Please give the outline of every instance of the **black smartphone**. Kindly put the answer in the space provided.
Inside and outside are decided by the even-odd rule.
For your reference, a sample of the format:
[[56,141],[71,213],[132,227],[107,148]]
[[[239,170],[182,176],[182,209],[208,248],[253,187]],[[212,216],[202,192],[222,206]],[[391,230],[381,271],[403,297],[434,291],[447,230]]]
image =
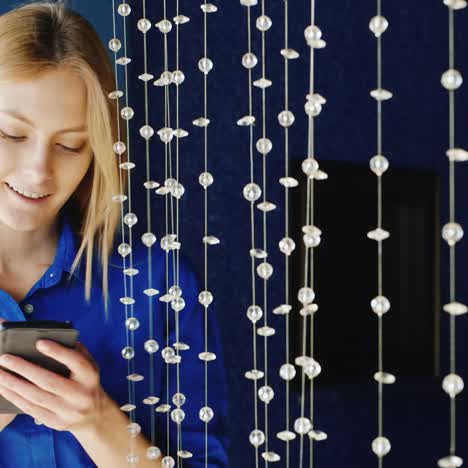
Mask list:
[[[0,324],[0,354],[10,354],[18,356],[32,363],[68,378],[70,374],[70,370],[65,365],[42,353],[36,349],[36,342],[41,339],[45,339],[54,341],[64,346],[74,349],[78,338],[79,332],[75,329],[70,321],[5,321]],[[0,414],[20,414],[24,412],[0,395]],[[3,370],[11,373],[20,378],[25,378],[20,375],[10,370],[0,366]]]

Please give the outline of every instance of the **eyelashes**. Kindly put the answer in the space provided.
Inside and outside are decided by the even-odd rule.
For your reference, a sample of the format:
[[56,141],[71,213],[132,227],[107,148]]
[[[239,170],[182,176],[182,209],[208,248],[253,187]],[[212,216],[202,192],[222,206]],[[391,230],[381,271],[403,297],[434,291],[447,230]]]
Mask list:
[[[19,143],[23,141],[26,137],[18,137],[6,134],[6,133],[0,130],[0,138],[6,139],[11,141],[15,143]],[[85,143],[78,148],[72,148],[59,144],[59,146],[65,150],[65,151],[73,153],[80,153],[83,149],[85,147],[86,143]]]

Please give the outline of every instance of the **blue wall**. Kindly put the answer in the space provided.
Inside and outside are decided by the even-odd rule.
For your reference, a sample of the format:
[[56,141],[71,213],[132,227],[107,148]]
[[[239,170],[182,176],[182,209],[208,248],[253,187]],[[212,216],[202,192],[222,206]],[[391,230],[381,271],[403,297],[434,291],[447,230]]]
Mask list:
[[[243,373],[251,367],[251,326],[244,314],[250,302],[249,265],[249,207],[242,197],[242,188],[249,178],[248,130],[235,126],[235,119],[247,113],[247,77],[239,62],[246,49],[246,10],[237,2],[220,2],[220,12],[209,16],[209,54],[216,66],[209,76],[209,116],[212,122],[209,128],[210,167],[216,182],[209,190],[210,232],[222,238],[222,244],[210,250],[209,285],[215,296],[215,309],[222,328],[231,394],[231,466],[254,467],[252,447],[248,443],[248,433],[253,428],[251,383],[243,379]],[[447,8],[440,2],[414,2],[384,3],[383,12],[391,24],[383,40],[383,66],[384,86],[394,92],[394,99],[384,104],[383,130],[384,152],[393,167],[426,168],[440,174],[442,186],[442,224],[447,220],[447,194],[448,97],[440,85],[440,75],[447,67]],[[328,101],[316,124],[317,159],[346,161],[367,165],[376,148],[375,105],[368,92],[376,86],[375,39],[368,29],[368,21],[375,13],[375,2],[342,1],[337,3],[317,2],[317,21],[329,46],[317,53],[316,88]],[[392,450],[385,460],[386,464],[403,468],[435,466],[436,459],[449,453],[449,403],[438,381],[412,379],[395,385],[385,392],[384,421],[385,435],[392,441]],[[187,78],[181,89],[181,126],[190,132],[190,136],[181,142],[181,180],[187,189],[181,204],[183,250],[201,276],[202,270],[202,234],[203,192],[196,180],[203,167],[203,132],[190,123],[203,112],[202,77],[195,64],[202,55],[202,14],[197,2],[180,2],[182,12],[193,20],[181,28],[181,67]],[[315,451],[317,466],[328,468],[340,466],[365,468],[377,466],[375,457],[370,451],[370,444],[377,431],[377,388],[370,380],[368,385],[346,385],[320,390],[316,396],[316,423],[330,435]],[[276,182],[283,174],[283,133],[275,118],[283,106],[282,58],[279,54],[283,39],[282,19],[283,2],[267,2],[267,13],[273,18],[273,27],[267,34],[267,74],[274,84],[268,91],[268,133],[274,144],[274,151],[268,156],[269,198],[281,208],[268,216],[271,261],[275,268],[269,303],[273,306],[283,302],[283,259],[276,247],[283,231],[283,188]],[[297,117],[290,134],[291,157],[302,159],[306,153],[306,122],[303,107],[308,86],[307,50],[304,46],[303,33],[309,14],[309,1],[290,2],[290,44],[301,52],[301,60],[290,62],[291,89],[290,106]],[[137,111],[133,124],[132,160],[140,163],[133,192],[143,210],[145,202],[140,182],[144,180],[144,146],[136,133],[143,121],[143,83],[136,78],[143,71],[141,35],[134,25],[141,16],[141,2],[131,2],[135,14],[129,20],[132,87],[129,93],[130,103]],[[284,455],[283,445],[273,435],[284,428],[283,413],[284,385],[276,375],[282,359],[283,335],[283,318],[272,317],[271,322],[278,332],[271,340],[270,380],[277,394],[271,405],[270,437],[272,449]],[[94,23],[106,43],[111,36],[110,0],[96,2],[77,0],[72,3]],[[456,12],[456,64],[461,73],[468,77],[467,11]],[[457,126],[456,146],[468,147],[468,90],[464,85],[456,94]],[[467,165],[458,165],[457,170],[457,221],[468,227]],[[468,253],[466,241],[458,245],[458,300],[468,303]],[[154,74],[162,70],[162,39],[157,29],[148,33],[149,70]],[[463,442],[467,435],[468,417],[466,396],[459,397],[458,454],[468,460],[468,449]],[[163,127],[162,89],[150,87],[150,123],[155,129]],[[467,318],[458,319],[458,365],[460,374],[468,375],[468,361],[464,343],[468,332]],[[162,144],[155,139],[151,142],[152,178],[163,181],[164,156]],[[448,345],[447,316],[442,316],[442,375],[447,371]],[[147,15],[154,23],[162,18],[162,2],[148,2]],[[447,274],[447,249],[442,245],[442,276]],[[156,233],[161,234],[163,227],[163,212],[159,211]],[[260,91],[255,92],[256,115],[259,119]],[[375,352],[375,337],[369,337],[369,352]],[[444,279],[442,302],[447,301],[447,285]],[[255,153],[256,170],[259,175],[261,158]],[[173,2],[168,2],[169,16],[175,15]],[[324,313],[336,314],[339,326],[339,312],[320,310]],[[173,71],[175,60],[172,54],[169,69]],[[253,50],[260,56],[259,40]]]

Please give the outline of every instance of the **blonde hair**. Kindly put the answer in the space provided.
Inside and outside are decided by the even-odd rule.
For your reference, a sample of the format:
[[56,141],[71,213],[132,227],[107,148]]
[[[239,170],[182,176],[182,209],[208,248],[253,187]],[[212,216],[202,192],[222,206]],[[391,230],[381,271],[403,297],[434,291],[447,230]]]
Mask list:
[[[109,98],[108,94],[115,89],[115,76],[108,52],[93,26],[82,16],[65,6],[64,2],[39,1],[25,4],[0,16],[0,81],[30,79],[58,67],[65,67],[82,79],[87,89],[87,121],[89,140],[93,153],[93,159],[88,171],[67,204],[73,205],[70,211],[75,232],[79,235],[80,246],[72,266],[72,275],[80,263],[86,250],[85,298],[89,303],[92,281],[92,268],[96,237],[102,269],[102,285],[106,315],[108,306],[108,264],[120,218],[120,204],[111,200],[113,195],[126,192],[125,178],[120,182],[118,160],[113,151],[113,143],[118,139],[118,102]],[[126,144],[126,138],[122,134],[119,139]]]

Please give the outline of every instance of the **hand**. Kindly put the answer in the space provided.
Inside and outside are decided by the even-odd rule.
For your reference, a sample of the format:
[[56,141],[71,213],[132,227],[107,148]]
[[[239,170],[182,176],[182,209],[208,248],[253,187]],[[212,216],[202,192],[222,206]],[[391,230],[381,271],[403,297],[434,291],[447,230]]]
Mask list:
[[[0,414],[0,431],[4,429],[7,426],[15,419],[16,415],[17,414]],[[0,323],[1,323],[7,320],[3,318],[2,318],[0,318]]]
[[[36,344],[37,349],[44,354],[62,363],[70,369],[70,377],[66,378],[16,356],[4,354],[0,358],[0,364],[22,376],[27,380],[22,379],[0,369],[0,394],[24,412],[50,428],[61,431],[66,430],[71,431],[96,425],[104,413],[108,398],[100,384],[99,367],[83,344],[77,342],[77,349],[71,349],[49,340],[39,340]],[[41,344],[47,345],[42,349]]]

